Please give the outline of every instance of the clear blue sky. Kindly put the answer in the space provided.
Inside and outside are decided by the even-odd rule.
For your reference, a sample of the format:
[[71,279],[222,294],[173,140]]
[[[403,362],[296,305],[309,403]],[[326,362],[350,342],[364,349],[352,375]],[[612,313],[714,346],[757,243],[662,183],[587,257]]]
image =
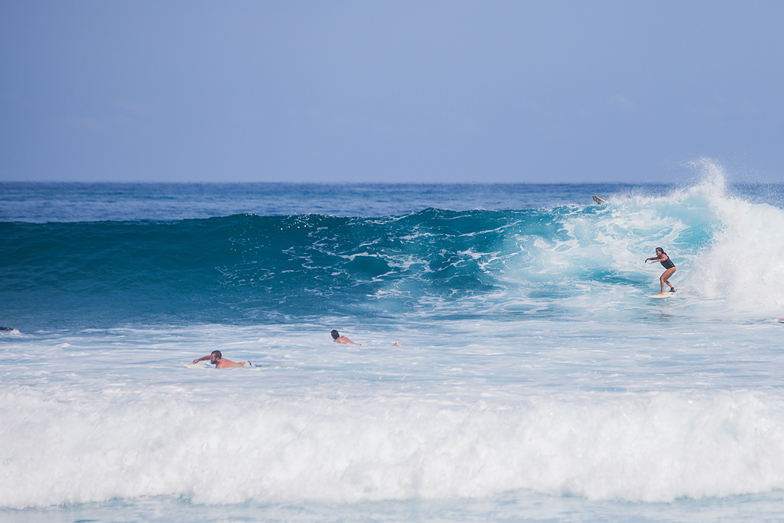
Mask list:
[[52,2],[3,0],[0,4],[0,181],[174,181],[413,182],[533,182],[672,181],[683,175],[685,163],[705,156],[718,160],[746,180],[784,182],[784,2],[778,1],[410,1],[251,1],[60,1]]

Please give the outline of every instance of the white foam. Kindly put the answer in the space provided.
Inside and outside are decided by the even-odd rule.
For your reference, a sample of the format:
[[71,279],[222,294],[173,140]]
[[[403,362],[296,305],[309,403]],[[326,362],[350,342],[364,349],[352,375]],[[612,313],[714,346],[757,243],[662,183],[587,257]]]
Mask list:
[[784,488],[784,399],[769,394],[742,392],[587,395],[557,398],[528,397],[511,402],[485,399],[467,404],[437,398],[394,395],[342,399],[321,397],[281,398],[260,392],[252,397],[199,398],[198,391],[175,386],[132,391],[112,389],[101,395],[88,394],[76,388],[42,391],[20,387],[1,393],[0,458],[5,473],[0,477],[0,507],[17,508],[154,496],[180,496],[196,503],[221,504],[256,500],[268,502],[302,501],[353,502],[368,500],[473,498],[491,496],[515,489],[528,489],[542,493],[637,501],[671,501],[682,496],[697,498],[763,492]]
[[726,176],[720,165],[704,160],[701,165],[705,172],[706,181],[692,191],[702,190],[721,224],[710,247],[697,257],[693,268],[694,276],[689,279],[689,283],[700,295],[710,299],[721,299],[731,302],[733,310],[769,311],[774,314],[784,308],[784,219],[784,210],[767,204],[752,204],[742,199],[725,195],[724,181]]
[[[564,214],[560,224],[566,234],[549,239],[520,236],[517,241],[527,257],[520,259],[516,271],[524,277],[521,286],[538,281],[548,286],[562,286],[577,289],[580,282],[595,283],[589,286],[594,293],[608,276],[631,283],[648,281],[651,292],[659,289],[658,276],[663,272],[659,264],[643,265],[643,259],[654,255],[654,248],[661,246],[670,254],[679,269],[671,280],[682,293],[698,300],[718,300],[727,314],[759,316],[781,314],[784,302],[784,210],[768,204],[751,202],[728,193],[728,176],[720,164],[704,158],[693,165],[702,172],[700,181],[689,187],[677,189],[666,195],[651,196],[638,193],[608,197],[610,204],[592,213],[576,212]],[[560,301],[590,313],[591,301],[581,304],[578,292],[572,299]],[[704,310],[716,314],[716,307],[704,302]]]

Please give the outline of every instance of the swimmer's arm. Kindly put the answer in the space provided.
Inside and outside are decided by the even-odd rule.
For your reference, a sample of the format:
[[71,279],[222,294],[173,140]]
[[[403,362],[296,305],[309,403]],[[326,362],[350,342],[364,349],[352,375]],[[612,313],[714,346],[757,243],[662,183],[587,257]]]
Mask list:
[[211,358],[211,355],[207,355],[197,359],[194,359],[193,362],[195,364],[201,361],[208,360],[212,359]]

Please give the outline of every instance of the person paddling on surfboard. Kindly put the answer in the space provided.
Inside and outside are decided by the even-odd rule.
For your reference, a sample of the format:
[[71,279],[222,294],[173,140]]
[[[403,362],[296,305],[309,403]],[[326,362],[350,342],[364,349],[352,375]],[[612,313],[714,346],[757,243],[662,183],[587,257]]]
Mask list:
[[193,360],[194,365],[195,364],[201,361],[210,360],[210,363],[216,365],[216,369],[220,369],[236,367],[247,367],[251,366],[250,362],[234,362],[225,358],[222,358],[222,355],[220,351],[216,350],[209,355]]
[[645,259],[645,263],[653,259],[652,263],[660,262],[665,269],[665,272],[660,276],[661,292],[657,295],[664,295],[664,285],[667,284],[670,288],[670,292],[675,293],[676,289],[669,283],[669,279],[676,271],[676,267],[661,247],[657,247],[656,252],[657,256]]
[[333,337],[333,342],[339,343],[342,344],[350,344],[354,345],[356,343],[351,340],[345,336],[341,336],[337,330],[332,330],[331,333],[332,339]]

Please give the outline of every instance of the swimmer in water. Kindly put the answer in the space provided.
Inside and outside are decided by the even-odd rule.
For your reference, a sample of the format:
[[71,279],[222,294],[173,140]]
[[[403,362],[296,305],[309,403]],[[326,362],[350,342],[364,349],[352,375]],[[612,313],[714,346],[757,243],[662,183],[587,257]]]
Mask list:
[[0,332],[6,332],[12,334],[19,334],[20,332],[18,329],[14,328],[4,327],[0,327]]
[[657,256],[652,258],[646,258],[645,263],[653,259],[652,263],[660,262],[665,269],[665,272],[660,277],[661,291],[657,295],[664,295],[664,285],[667,284],[670,288],[670,292],[675,293],[676,289],[669,283],[669,279],[676,271],[676,267],[661,247],[657,247],[656,252]]
[[340,336],[339,332],[336,330],[332,330],[331,333],[332,339],[333,337],[333,342],[344,344],[355,344],[353,341],[348,338],[344,336]]
[[223,358],[220,351],[216,350],[209,355],[193,360],[193,364],[206,360],[210,360],[210,363],[216,365],[216,369],[221,369],[237,367],[249,367],[253,365],[249,362],[236,362]]

